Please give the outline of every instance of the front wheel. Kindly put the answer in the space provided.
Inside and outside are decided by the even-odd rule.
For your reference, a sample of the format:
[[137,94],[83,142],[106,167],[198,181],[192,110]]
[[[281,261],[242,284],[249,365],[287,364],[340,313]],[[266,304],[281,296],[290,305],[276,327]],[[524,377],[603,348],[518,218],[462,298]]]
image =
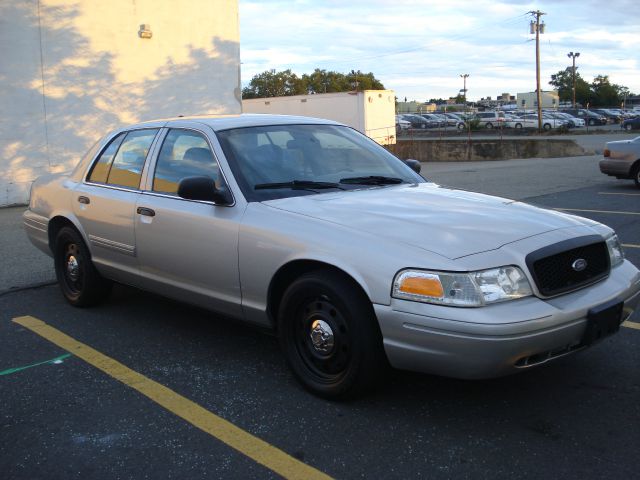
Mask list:
[[640,162],[637,162],[637,164],[634,169],[632,174],[636,187],[640,188]]
[[632,125],[630,124],[626,124],[624,128],[628,131],[631,131],[632,129]]
[[112,283],[101,276],[97,271],[91,260],[89,251],[78,231],[71,227],[62,227],[56,236],[54,247],[54,264],[57,279],[65,299],[71,304],[78,307],[92,306],[102,301],[109,295]]
[[332,399],[352,397],[372,387],[377,381],[386,364],[380,331],[369,299],[351,280],[336,272],[320,270],[305,274],[292,283],[284,294],[278,316],[278,328],[280,343],[289,366],[296,377],[306,389],[319,396]]
[[521,123],[516,123],[514,127],[516,129],[522,129],[523,127]]
[[487,129],[493,129],[493,127],[494,127],[492,123],[488,122],[485,127]]
[[588,122],[589,126],[595,126],[596,122],[595,123],[595,119],[589,119]]
[[546,123],[543,125],[543,129],[548,131],[549,130],[552,128],[551,125],[552,124]]

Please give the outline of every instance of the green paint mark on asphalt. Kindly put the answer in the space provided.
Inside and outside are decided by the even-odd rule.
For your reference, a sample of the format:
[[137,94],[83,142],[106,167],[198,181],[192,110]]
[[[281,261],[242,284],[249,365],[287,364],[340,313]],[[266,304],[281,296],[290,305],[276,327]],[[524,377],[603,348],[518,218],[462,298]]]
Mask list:
[[0,372],[0,376],[6,375],[14,373],[30,368],[41,365],[55,363],[63,360],[73,355],[68,353],[52,359],[37,363],[25,366],[12,368]]

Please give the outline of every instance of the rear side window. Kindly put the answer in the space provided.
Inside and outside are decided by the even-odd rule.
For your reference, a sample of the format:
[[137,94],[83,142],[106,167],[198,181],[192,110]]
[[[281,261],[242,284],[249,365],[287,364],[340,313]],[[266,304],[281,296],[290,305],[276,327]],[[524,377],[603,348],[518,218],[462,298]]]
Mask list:
[[113,158],[115,155],[126,134],[127,133],[121,133],[113,139],[107,147],[102,153],[99,158],[95,163],[90,174],[87,181],[99,183],[106,183]]
[[127,134],[116,154],[111,166],[106,183],[113,185],[139,189],[141,174],[148,151],[158,130],[156,129],[133,130]]
[[213,179],[219,186],[219,172],[218,165],[205,138],[200,134],[192,130],[171,129],[166,137],[159,154],[153,181],[153,191],[172,194],[176,194],[179,182],[184,178],[198,176],[206,176]]

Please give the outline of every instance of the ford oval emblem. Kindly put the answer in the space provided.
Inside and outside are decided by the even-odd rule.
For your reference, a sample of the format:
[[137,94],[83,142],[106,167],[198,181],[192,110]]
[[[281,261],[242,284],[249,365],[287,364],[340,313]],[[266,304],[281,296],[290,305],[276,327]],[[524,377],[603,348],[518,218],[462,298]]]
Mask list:
[[580,272],[586,269],[587,265],[588,265],[586,260],[582,258],[580,258],[576,260],[571,265],[574,271],[579,272]]

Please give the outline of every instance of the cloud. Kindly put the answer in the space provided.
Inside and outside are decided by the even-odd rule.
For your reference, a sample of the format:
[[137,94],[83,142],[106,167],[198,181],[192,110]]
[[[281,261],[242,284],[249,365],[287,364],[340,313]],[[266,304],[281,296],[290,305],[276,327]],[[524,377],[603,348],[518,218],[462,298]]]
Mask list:
[[608,74],[614,83],[623,84],[640,94],[640,67],[637,53],[640,48],[640,36],[636,33],[640,18],[635,1],[613,0],[604,4],[591,0],[545,1],[534,3],[529,1],[453,0],[426,1],[422,0],[355,0],[348,2],[333,0],[324,1],[240,0],[242,76],[245,84],[256,74],[268,69],[291,69],[299,75],[320,68],[345,72],[354,69],[373,72],[387,88],[394,89],[399,97],[406,96],[420,100],[457,95],[460,73],[469,73],[469,99],[535,89],[535,50],[529,30],[530,11],[540,8],[545,13],[546,33],[541,36],[541,71],[543,88],[549,88],[550,75],[570,65],[566,52],[580,50],[579,66],[582,76],[589,81],[597,74]]

